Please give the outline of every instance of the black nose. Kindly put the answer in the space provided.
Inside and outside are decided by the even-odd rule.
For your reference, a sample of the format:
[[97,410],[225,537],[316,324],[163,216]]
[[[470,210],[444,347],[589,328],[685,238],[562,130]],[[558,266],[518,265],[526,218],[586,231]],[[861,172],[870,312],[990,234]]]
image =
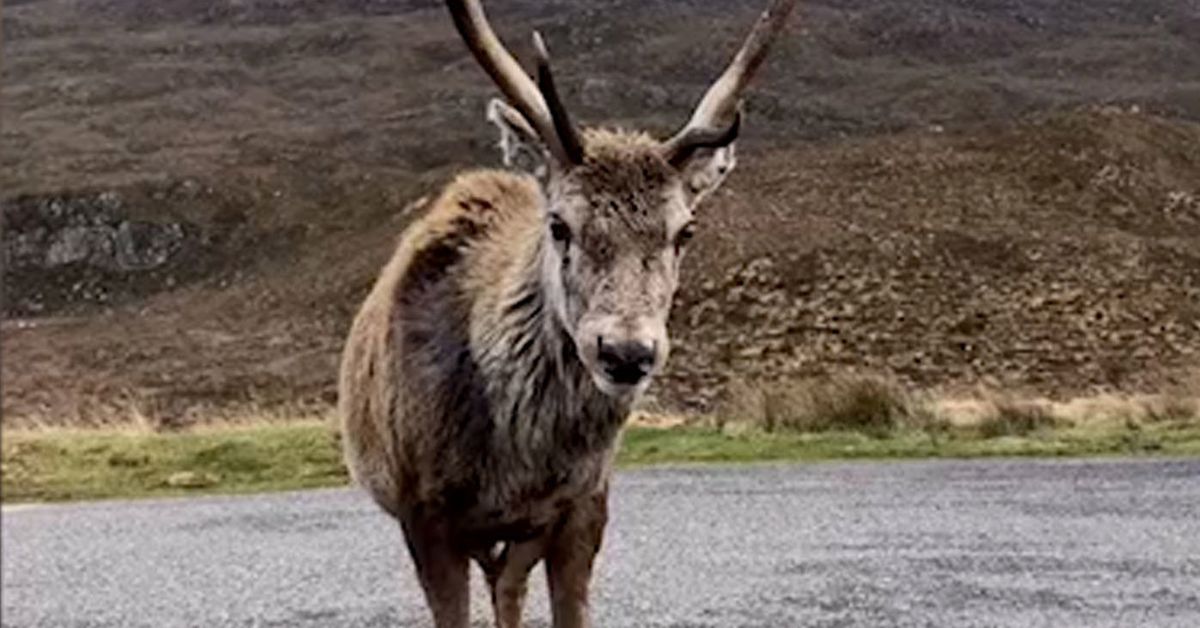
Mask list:
[[655,347],[640,342],[632,341],[613,343],[607,343],[599,338],[598,343],[598,359],[600,364],[612,381],[619,384],[630,385],[636,384],[648,375],[653,366],[656,356]]

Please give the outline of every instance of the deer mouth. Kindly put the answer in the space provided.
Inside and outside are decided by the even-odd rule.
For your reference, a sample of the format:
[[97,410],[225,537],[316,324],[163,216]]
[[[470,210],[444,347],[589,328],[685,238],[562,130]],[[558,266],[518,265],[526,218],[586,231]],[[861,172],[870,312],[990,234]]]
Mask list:
[[605,395],[616,399],[625,400],[634,398],[642,394],[648,387],[652,378],[652,373],[643,372],[639,368],[637,373],[631,373],[590,370],[595,385]]

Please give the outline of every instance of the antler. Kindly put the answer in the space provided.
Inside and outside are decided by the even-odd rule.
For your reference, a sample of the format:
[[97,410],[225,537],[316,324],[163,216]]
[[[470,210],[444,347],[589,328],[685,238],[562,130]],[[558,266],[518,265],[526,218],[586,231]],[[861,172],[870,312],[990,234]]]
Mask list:
[[673,166],[677,168],[683,166],[696,150],[703,148],[718,148],[727,146],[735,140],[740,130],[741,119],[742,115],[740,109],[735,114],[734,120],[727,128],[723,129],[712,127],[689,127],[682,130],[663,144],[661,149],[664,157]]
[[531,79],[494,33],[478,0],[447,0],[447,5],[457,29],[465,43],[485,71],[489,74],[506,98],[531,124],[555,158],[565,165],[573,165],[582,162],[583,152],[577,131],[571,124],[554,86],[549,64],[549,58],[540,36],[535,33],[535,45],[538,55],[538,85]]
[[[713,138],[722,138],[727,144],[736,138],[740,115],[737,111],[741,93],[761,65],[767,53],[794,7],[796,0],[772,0],[771,4],[763,13],[728,67],[701,99],[688,123],[663,145],[664,157],[673,164],[681,163],[697,149],[704,147],[714,147]],[[735,120],[729,122],[731,114]]]
[[537,79],[539,89],[546,102],[557,137],[565,152],[569,163],[577,164],[583,161],[584,153],[581,141],[576,128],[571,122],[565,107],[560,98],[553,79],[549,63],[549,54],[541,34],[535,31],[533,35],[534,48],[537,54]]

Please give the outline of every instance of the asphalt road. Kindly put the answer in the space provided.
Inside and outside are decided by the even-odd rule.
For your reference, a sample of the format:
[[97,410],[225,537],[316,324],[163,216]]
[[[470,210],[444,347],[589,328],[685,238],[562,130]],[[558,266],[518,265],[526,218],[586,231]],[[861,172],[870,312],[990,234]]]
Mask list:
[[[1200,626],[1200,460],[1185,461],[1026,462],[1022,461],[885,463],[645,470],[620,474],[615,486],[612,520],[595,587],[595,618],[598,627],[985,626]],[[427,626],[418,588],[396,526],[356,491],[334,490],[252,497],[108,503],[5,509],[3,523],[3,627],[48,626],[268,626],[272,627]],[[545,593],[538,570],[528,615],[531,626],[546,626]],[[486,626],[486,597],[477,578],[474,615]]]

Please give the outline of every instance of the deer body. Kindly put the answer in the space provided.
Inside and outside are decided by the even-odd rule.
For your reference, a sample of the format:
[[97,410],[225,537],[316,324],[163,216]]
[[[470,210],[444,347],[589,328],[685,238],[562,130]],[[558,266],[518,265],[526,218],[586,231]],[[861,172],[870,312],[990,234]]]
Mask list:
[[791,0],[775,0],[722,78],[708,92],[687,127],[663,143],[643,133],[594,129],[579,132],[570,122],[554,88],[544,44],[537,37],[538,79],[535,85],[494,37],[477,2],[448,1],[462,37],[513,104],[493,100],[487,117],[500,128],[506,165],[523,160],[534,175],[484,169],[459,175],[405,233],[355,319],[344,352],[338,388],[346,460],[354,478],[388,514],[399,520],[437,628],[467,628],[470,560],[479,564],[487,578],[498,627],[519,627],[528,573],[537,562],[545,561],[555,628],[588,627],[588,585],[607,519],[607,492],[617,437],[632,405],[665,363],[669,348],[666,324],[698,203],[721,183],[734,164],[733,145],[741,118],[734,101],[793,5]]
[[[500,171],[480,171],[459,176],[410,229],[366,301],[354,325],[343,368],[343,389],[370,394],[343,397],[348,450],[356,477],[388,513],[398,514],[413,500],[446,509],[461,526],[483,534],[490,528],[545,526],[558,502],[598,490],[606,476],[612,442],[628,410],[628,401],[601,394],[574,353],[574,345],[550,314],[541,280],[544,222],[540,187],[531,177]],[[350,407],[352,399],[369,406]]]

